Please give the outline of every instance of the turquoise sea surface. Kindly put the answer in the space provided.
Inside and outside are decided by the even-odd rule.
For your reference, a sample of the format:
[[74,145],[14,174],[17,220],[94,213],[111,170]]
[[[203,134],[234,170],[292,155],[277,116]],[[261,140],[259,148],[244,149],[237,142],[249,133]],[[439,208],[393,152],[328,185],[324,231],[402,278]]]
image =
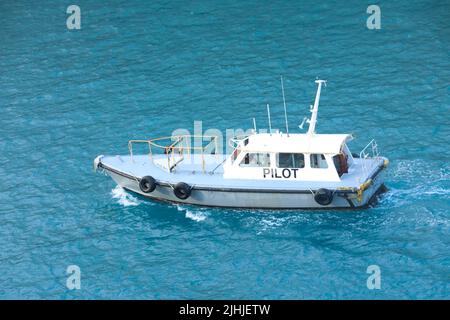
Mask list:
[[[77,299],[139,298],[248,299],[450,299],[450,4],[449,0],[389,1],[255,1],[88,1],[2,1],[0,10],[0,298]],[[111,179],[93,171],[93,159],[100,154],[127,154],[127,140],[169,135],[177,128],[193,129],[194,121],[202,121],[203,129],[251,128],[253,116],[261,127],[267,123],[265,105],[271,103],[274,127],[284,128],[279,77],[283,74],[291,131],[296,131],[314,98],[316,76],[329,81],[322,93],[317,130],[323,133],[354,133],[353,151],[358,151],[374,137],[382,154],[392,161],[385,180],[389,190],[372,209],[357,211],[277,211],[216,209],[148,202],[118,189]],[[66,8],[73,3],[81,8],[81,30],[68,30]],[[81,271],[81,290],[71,290],[66,286],[68,265],[78,265]],[[375,4],[381,8],[381,30],[367,29],[368,5]],[[369,290],[367,285],[369,265],[378,265],[381,271],[381,289]]]

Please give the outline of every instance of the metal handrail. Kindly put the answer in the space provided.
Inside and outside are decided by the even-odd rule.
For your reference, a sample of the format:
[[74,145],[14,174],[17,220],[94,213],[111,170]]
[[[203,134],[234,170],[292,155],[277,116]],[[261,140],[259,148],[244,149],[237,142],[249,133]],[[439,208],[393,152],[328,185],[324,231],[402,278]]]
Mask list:
[[[360,155],[360,158],[364,158],[365,159],[370,157],[372,158],[377,157],[379,156],[378,147],[378,146],[375,139],[372,139],[361,151],[359,155]],[[370,147],[371,147],[371,154],[365,151]]]
[[[214,141],[215,147],[214,152],[217,153],[218,143],[218,136],[202,135],[179,135],[177,136],[170,136],[162,137],[146,140],[128,140],[128,146],[129,150],[131,159],[133,162],[133,143],[144,143],[148,144],[149,148],[149,156],[151,161],[153,162],[153,152],[152,147],[163,149],[165,154],[167,155],[168,164],[168,168],[169,172],[174,169],[176,165],[184,159],[184,152],[186,151],[189,156],[192,150],[200,150],[202,159],[202,168],[205,173],[205,165],[204,152],[209,145]],[[192,138],[208,138],[211,140],[209,144],[204,147],[202,146],[197,147],[190,144],[185,146],[181,146],[177,145],[181,142]],[[173,163],[175,162],[174,155],[174,150],[177,150],[181,156],[183,158],[172,165],[171,164],[171,158]],[[176,140],[169,145],[163,145],[158,141],[168,140]]]
[[133,161],[133,143],[147,143],[149,146],[149,154],[151,161],[152,159],[152,153],[151,146],[148,140],[129,140],[128,143],[128,148],[130,153],[131,161]]
[[[375,139],[372,139],[361,151],[359,154],[361,160],[362,159],[379,158],[379,155],[378,146]],[[364,175],[364,177],[360,177],[360,179],[365,180],[365,176],[367,176],[368,172],[375,164],[371,164],[373,165],[368,167],[366,161],[362,161],[361,164]]]
[[[175,138],[179,140],[174,142],[176,143],[186,138],[209,138],[217,140],[217,136],[203,135],[178,135],[176,136],[170,136],[162,137],[146,140],[143,141],[148,141],[151,145],[160,148],[164,148],[168,147],[157,143],[156,142],[156,141],[167,140],[172,140]],[[194,147],[192,146],[188,148],[195,150],[200,148],[200,150],[204,147]]]

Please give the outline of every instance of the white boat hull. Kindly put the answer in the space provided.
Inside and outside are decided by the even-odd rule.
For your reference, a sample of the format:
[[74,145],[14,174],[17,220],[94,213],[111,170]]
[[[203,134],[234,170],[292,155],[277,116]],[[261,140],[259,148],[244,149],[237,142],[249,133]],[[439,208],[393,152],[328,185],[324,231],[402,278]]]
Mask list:
[[320,205],[314,199],[313,191],[309,190],[292,190],[288,191],[276,190],[264,190],[229,188],[193,188],[190,197],[184,200],[177,198],[174,193],[171,185],[167,184],[158,184],[155,190],[150,193],[145,193],[141,191],[138,179],[127,175],[120,172],[103,167],[106,173],[120,186],[125,189],[150,199],[203,206],[216,207],[239,208],[283,209],[354,209],[367,207],[375,197],[383,188],[382,171],[374,177],[372,185],[364,191],[359,199],[356,194],[349,195],[345,196],[336,194],[329,205]]

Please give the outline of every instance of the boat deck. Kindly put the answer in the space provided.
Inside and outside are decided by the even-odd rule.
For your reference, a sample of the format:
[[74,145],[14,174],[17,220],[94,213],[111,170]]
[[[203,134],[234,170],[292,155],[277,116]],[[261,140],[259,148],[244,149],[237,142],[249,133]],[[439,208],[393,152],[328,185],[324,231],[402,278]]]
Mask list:
[[[297,190],[306,190],[322,188],[357,188],[363,183],[383,164],[384,158],[373,158],[363,159],[355,158],[353,164],[349,167],[349,172],[341,177],[341,181],[303,181],[299,180],[235,179],[225,179],[223,176],[223,169],[222,165],[227,155],[204,155],[203,158],[199,155],[184,156],[186,157],[175,166],[171,173],[167,171],[168,163],[166,155],[153,155],[153,162],[148,155],[134,155],[132,159],[129,155],[121,155],[119,156],[102,156],[101,161],[102,165],[108,169],[112,169],[123,174],[139,178],[148,175],[163,183],[175,184],[179,182],[184,182],[194,186],[221,188],[243,188]],[[203,168],[203,159],[204,161],[204,171]]]

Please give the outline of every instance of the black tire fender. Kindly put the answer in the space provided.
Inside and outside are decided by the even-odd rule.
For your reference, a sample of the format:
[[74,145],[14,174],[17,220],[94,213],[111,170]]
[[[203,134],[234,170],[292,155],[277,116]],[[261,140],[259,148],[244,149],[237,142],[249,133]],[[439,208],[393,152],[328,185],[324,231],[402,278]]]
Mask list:
[[331,190],[323,188],[317,190],[314,195],[314,198],[317,203],[324,206],[331,204],[331,203],[333,200],[333,193]]
[[143,176],[139,182],[139,186],[142,192],[146,193],[150,193],[154,191],[156,187],[156,181],[153,177],[149,176]]
[[188,198],[191,194],[192,187],[187,184],[183,182],[180,182],[176,184],[173,190],[176,197],[182,200],[184,200]]

